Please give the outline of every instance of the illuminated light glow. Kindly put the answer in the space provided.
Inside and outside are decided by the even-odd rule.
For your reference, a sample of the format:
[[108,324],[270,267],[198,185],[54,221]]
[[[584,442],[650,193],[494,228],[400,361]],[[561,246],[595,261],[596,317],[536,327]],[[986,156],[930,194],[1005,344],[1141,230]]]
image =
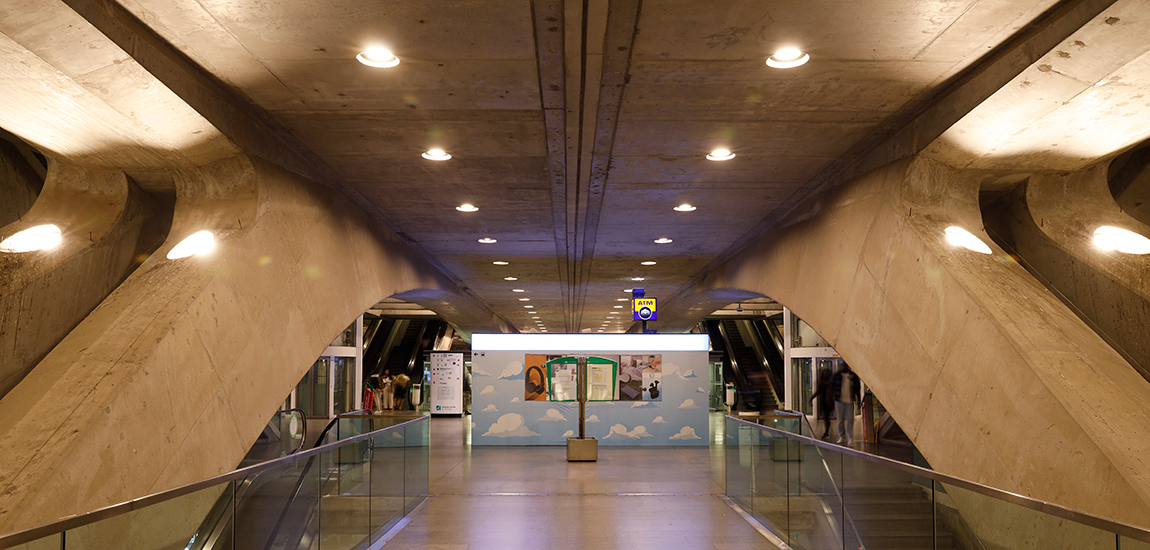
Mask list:
[[1094,232],[1094,243],[1099,249],[1110,251],[1115,250],[1123,253],[1141,255],[1150,253],[1150,239],[1131,231],[1111,226],[1100,226]]
[[[619,298],[615,301],[629,301],[629,299],[627,298]],[[624,306],[614,306],[620,308]]]
[[642,277],[632,277],[631,280],[634,281],[643,281],[646,279]]
[[732,159],[736,156],[734,153],[727,149],[717,149],[706,155],[706,159],[712,161],[724,161]]
[[509,281],[515,281],[519,279],[516,277],[505,277],[504,280]]
[[[621,309],[625,306],[619,305],[617,305],[612,307],[617,308]],[[622,299],[620,300],[626,301],[626,299]]]
[[195,233],[187,237],[170,250],[166,256],[168,260],[173,260],[188,257],[194,255],[203,255],[214,249],[215,245],[214,236],[210,231],[203,230]]
[[532,316],[532,319],[540,319],[540,317],[538,316]]
[[438,161],[443,161],[450,160],[452,156],[441,149],[432,149],[420,155],[427,160]]
[[51,224],[44,224],[23,230],[12,235],[0,242],[0,252],[19,253],[53,249],[62,241],[62,233],[58,226]]
[[482,238],[477,240],[479,241],[477,242],[484,244],[492,244],[497,242],[497,240],[493,238]]
[[475,212],[479,210],[479,208],[469,203],[465,203],[456,207],[456,211],[467,212]]
[[525,292],[525,290],[523,289],[512,289],[512,292],[521,293]]
[[520,298],[519,301],[530,301],[530,298]]
[[522,307],[527,308],[532,308],[535,306],[531,305],[525,305]]
[[634,289],[629,288],[627,289],[623,289],[623,292],[628,293],[632,293]]
[[375,68],[389,68],[397,66],[400,62],[399,58],[386,48],[378,47],[372,47],[356,55],[356,59],[363,64]]
[[653,261],[644,261],[640,263],[642,264],[640,265],[647,266],[656,265],[657,262]]
[[950,226],[945,229],[947,241],[953,245],[984,254],[992,254],[991,250],[981,239],[962,228],[955,226]]
[[655,240],[654,239],[654,243],[659,244],[668,244],[673,242],[673,240],[672,239],[663,237],[664,238],[659,238]]
[[803,65],[809,61],[810,55],[794,48],[785,48],[778,51],[773,55],[767,58],[766,63],[769,67],[781,69],[793,68]]
[[710,345],[710,337],[706,334],[616,334],[599,336],[591,334],[559,334],[543,337],[538,335],[475,333],[472,340],[472,349],[480,351],[545,351],[566,352],[589,351],[605,352],[614,351],[662,351],[666,352],[681,351],[708,352]]
[[680,212],[689,212],[697,210],[697,207],[686,203],[680,205],[673,208],[673,210]]
[[509,262],[503,261],[493,261],[493,265],[498,265],[502,266],[509,265]]

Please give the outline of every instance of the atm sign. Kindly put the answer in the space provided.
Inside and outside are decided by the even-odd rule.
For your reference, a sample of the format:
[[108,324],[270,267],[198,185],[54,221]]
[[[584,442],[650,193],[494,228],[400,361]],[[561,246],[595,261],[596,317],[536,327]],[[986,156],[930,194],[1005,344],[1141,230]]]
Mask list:
[[640,321],[648,321],[657,320],[656,298],[636,298],[632,300],[633,306],[633,320]]

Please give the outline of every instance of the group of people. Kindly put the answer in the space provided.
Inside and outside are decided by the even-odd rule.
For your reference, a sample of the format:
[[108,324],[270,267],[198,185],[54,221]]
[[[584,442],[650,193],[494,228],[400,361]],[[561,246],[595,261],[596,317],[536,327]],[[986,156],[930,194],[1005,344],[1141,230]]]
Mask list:
[[411,384],[410,377],[403,373],[393,376],[389,372],[382,375],[372,375],[367,388],[371,390],[370,396],[365,396],[365,408],[370,408],[374,411],[382,411],[403,410],[407,409],[407,400]]
[[858,376],[853,373],[847,363],[842,362],[839,371],[832,374],[827,370],[822,370],[811,400],[816,403],[816,409],[819,418],[823,421],[824,431],[821,438],[825,440],[830,437],[830,416],[833,410],[837,423],[838,438],[836,444],[853,445],[854,406],[860,399],[861,384]]

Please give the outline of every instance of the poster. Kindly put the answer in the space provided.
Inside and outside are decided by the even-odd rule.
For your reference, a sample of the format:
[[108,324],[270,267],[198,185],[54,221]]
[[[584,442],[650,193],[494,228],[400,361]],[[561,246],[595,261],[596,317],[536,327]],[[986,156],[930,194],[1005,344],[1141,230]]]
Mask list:
[[460,414],[464,413],[463,390],[463,353],[431,353],[431,414]]
[[618,366],[618,356],[608,357],[600,357],[592,356],[587,358],[587,377],[588,401],[612,401],[616,399],[618,387],[616,383]]
[[550,381],[550,401],[575,401],[578,397],[577,393],[578,357],[561,357],[547,361]]
[[547,364],[548,359],[556,358],[558,356],[537,355],[525,354],[524,397],[525,401],[548,401],[548,387]]
[[650,354],[652,355],[624,355],[620,357],[618,380],[618,399],[624,401],[661,401],[663,392],[661,388],[662,380],[662,355]]

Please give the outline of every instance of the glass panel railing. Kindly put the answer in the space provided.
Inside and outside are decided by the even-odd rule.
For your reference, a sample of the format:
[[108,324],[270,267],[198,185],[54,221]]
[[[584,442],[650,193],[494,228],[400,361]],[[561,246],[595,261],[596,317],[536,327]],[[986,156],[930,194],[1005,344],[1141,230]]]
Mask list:
[[858,549],[907,548],[976,550],[1025,548],[1150,550],[1150,530],[1128,526],[880,457],[813,439],[806,419],[781,413],[757,417],[752,421],[726,416],[727,498],[794,549]]
[[150,549],[223,550],[247,549],[268,550],[296,550],[304,548],[341,549],[365,548],[382,537],[428,497],[428,417],[424,416],[372,431],[371,419],[350,421],[336,443],[246,468],[229,474],[21,532],[0,537],[0,548],[18,548],[27,550]]

